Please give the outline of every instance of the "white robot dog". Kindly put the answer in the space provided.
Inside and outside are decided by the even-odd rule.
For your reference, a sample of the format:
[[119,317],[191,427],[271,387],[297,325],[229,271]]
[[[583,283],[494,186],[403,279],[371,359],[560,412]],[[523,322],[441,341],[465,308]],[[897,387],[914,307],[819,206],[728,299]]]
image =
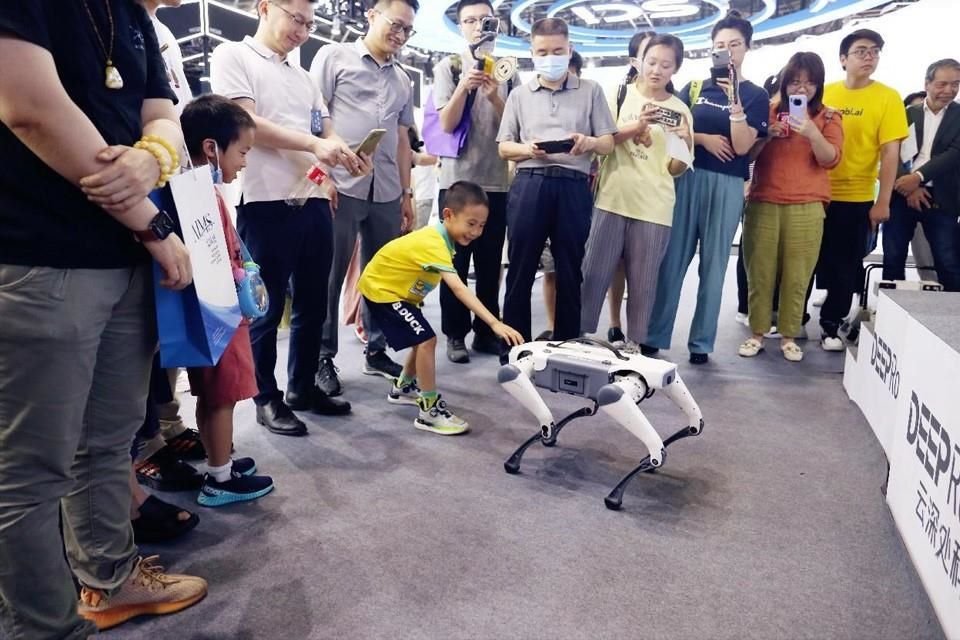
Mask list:
[[[511,348],[506,364],[499,369],[498,380],[503,388],[535,416],[541,425],[540,432],[528,439],[503,465],[508,474],[519,473],[520,461],[527,448],[538,440],[545,446],[552,448],[562,427],[577,418],[596,415],[598,409],[602,410],[642,441],[649,453],[634,470],[624,477],[605,499],[606,506],[614,511],[620,508],[625,487],[638,473],[651,471],[663,465],[667,446],[679,439],[700,434],[704,424],[700,409],[680,377],[675,364],[634,353],[625,353],[604,342],[588,338],[579,338],[574,340],[532,342]],[[686,415],[688,425],[663,441],[637,405],[658,390],[662,390]],[[593,407],[583,407],[557,422],[535,387],[584,397],[594,402]]]

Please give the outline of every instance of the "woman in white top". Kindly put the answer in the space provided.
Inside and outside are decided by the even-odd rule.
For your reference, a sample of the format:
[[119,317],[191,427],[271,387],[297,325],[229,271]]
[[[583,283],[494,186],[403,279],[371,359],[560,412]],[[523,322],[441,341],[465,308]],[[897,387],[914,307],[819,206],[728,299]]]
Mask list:
[[[683,61],[683,44],[676,36],[664,34],[649,39],[641,58],[630,61],[639,71],[635,82],[629,85],[617,118],[616,148],[601,166],[594,212],[583,267],[581,330],[588,333],[596,332],[604,297],[619,262],[623,260],[630,295],[627,301],[627,346],[636,349],[645,341],[652,305],[655,298],[658,270],[669,240],[674,204],[674,178],[684,172],[690,163],[693,134],[689,108],[669,92],[668,85]],[[617,114],[616,91],[607,93],[612,113]],[[671,116],[679,119],[679,123],[670,123]]]

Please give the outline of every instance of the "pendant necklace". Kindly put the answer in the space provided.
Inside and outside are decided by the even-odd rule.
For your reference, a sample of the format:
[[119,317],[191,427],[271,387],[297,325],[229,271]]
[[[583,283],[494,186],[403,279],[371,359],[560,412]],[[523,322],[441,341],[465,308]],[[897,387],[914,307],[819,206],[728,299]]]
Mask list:
[[82,0],[98,43],[106,59],[105,78],[105,86],[109,89],[118,90],[123,87],[123,80],[119,72],[113,63],[112,58],[115,41],[115,27],[110,4],[110,0],[105,0],[106,9],[108,20],[110,33],[109,38],[109,50],[105,44],[89,6],[86,0]]

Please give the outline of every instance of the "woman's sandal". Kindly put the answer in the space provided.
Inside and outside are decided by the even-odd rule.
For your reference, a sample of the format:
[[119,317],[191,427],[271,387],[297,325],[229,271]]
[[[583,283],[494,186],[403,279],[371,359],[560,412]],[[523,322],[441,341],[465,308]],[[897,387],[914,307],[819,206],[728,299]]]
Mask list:
[[203,477],[195,468],[179,459],[169,448],[165,447],[146,460],[135,465],[136,476],[139,483],[147,485],[155,490],[171,492],[199,490],[203,481]]
[[739,346],[738,353],[741,357],[754,357],[764,349],[762,342],[753,337],[750,337]]
[[[193,529],[199,523],[199,515],[165,502],[151,495],[144,502],[139,508],[139,517],[132,520],[135,542],[139,544],[144,543],[160,543],[175,539]],[[180,513],[189,513],[189,518],[185,520],[180,519]]]

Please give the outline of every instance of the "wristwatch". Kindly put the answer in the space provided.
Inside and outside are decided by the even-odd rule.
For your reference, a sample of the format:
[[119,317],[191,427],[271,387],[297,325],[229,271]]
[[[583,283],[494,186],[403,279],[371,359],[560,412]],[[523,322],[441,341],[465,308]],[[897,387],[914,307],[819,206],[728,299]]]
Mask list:
[[174,222],[164,210],[160,210],[152,219],[145,230],[134,231],[135,236],[142,242],[161,241],[167,238],[175,229]]
[[408,187],[408,188],[403,189],[403,194],[407,196],[411,196],[411,198],[414,194],[414,192],[413,188]]

